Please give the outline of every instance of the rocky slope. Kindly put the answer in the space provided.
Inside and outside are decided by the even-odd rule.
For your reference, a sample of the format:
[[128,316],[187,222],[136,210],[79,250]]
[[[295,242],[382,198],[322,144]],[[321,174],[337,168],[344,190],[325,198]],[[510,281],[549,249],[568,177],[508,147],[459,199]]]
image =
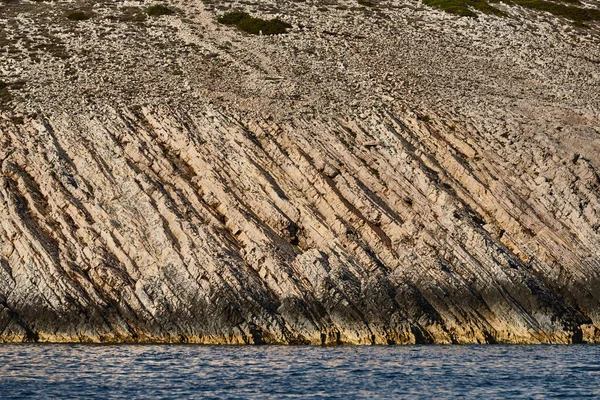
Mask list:
[[[0,99],[0,341],[41,341],[365,344],[436,343],[559,343],[600,341],[600,29],[594,21],[584,28],[552,15],[500,3],[504,16],[455,17],[411,0],[386,1],[365,7],[349,1],[256,3],[169,1],[174,16],[146,17],[147,2],[32,2],[16,0],[0,2]],[[277,36],[252,36],[215,22],[228,9],[241,9],[266,18],[278,17],[293,24],[289,33]],[[90,19],[75,22],[65,17],[74,10],[83,10]],[[598,8],[592,1],[580,7]]]

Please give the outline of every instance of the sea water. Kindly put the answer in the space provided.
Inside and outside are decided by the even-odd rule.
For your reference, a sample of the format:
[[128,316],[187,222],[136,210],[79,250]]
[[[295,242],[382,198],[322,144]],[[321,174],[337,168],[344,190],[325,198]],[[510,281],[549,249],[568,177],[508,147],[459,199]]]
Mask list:
[[600,346],[586,345],[554,346],[545,345],[523,346],[484,345],[480,346],[443,346],[339,347],[267,346],[258,347],[171,345],[0,345],[0,399],[35,398],[127,399],[146,398],[176,399],[181,398],[341,398],[452,398],[456,397],[499,398],[600,398]]

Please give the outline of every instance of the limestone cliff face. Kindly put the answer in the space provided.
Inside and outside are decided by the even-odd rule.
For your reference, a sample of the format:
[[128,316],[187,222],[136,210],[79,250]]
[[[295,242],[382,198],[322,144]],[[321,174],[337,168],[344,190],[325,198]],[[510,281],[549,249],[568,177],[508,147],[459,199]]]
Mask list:
[[[544,84],[555,93],[546,99],[534,82],[492,77],[493,85],[476,84],[480,68],[474,54],[455,48],[457,56],[423,66],[443,73],[416,77],[407,52],[405,70],[393,64],[398,54],[364,52],[365,64],[346,65],[350,93],[330,95],[330,76],[319,69],[346,59],[334,53],[343,47],[344,30],[361,28],[330,22],[340,33],[327,40],[296,28],[285,38],[250,37],[218,27],[210,11],[192,11],[189,2],[178,4],[178,16],[143,23],[148,32],[176,32],[168,50],[153,50],[130,71],[138,71],[172,51],[183,73],[165,78],[171,93],[159,82],[147,83],[132,95],[125,72],[119,72],[124,82],[112,82],[107,63],[76,65],[84,58],[48,62],[45,68],[14,69],[27,79],[22,94],[10,88],[13,98],[0,116],[0,341],[40,341],[365,344],[436,343],[559,343],[600,341],[600,187],[597,92],[598,82],[588,73],[598,61],[597,31],[592,28],[587,45],[578,37],[551,30],[543,40],[528,32],[530,43],[558,45],[580,62],[565,57],[555,62],[578,70],[573,80],[552,74]],[[543,51],[518,62],[520,43],[484,61],[505,66],[507,76],[527,71],[530,77],[548,70]],[[495,17],[485,17],[478,34],[459,40],[494,40],[507,27]],[[299,55],[291,65],[280,65],[277,56],[310,44],[325,55],[321,62]],[[114,45],[113,40],[99,41],[94,20],[82,23],[90,36],[63,43],[66,49],[80,49],[88,39],[100,47]],[[428,83],[424,92],[385,93],[402,79]],[[462,21],[427,11],[423,20],[441,31]],[[382,23],[365,33],[375,45],[385,46],[389,25]],[[469,59],[473,74],[448,82],[448,71]],[[208,55],[181,53],[192,43],[216,53]],[[226,85],[223,69],[242,80],[236,90]],[[413,11],[392,9],[381,12],[410,19]],[[472,85],[470,93],[451,97],[466,81]],[[81,81],[61,72],[60,65],[77,70]],[[313,18],[313,13],[290,12],[287,19]],[[123,50],[95,54],[123,60]],[[4,71],[32,60],[4,61]],[[220,73],[210,68],[215,59],[222,59]],[[436,43],[438,36],[423,34],[427,43]],[[390,56],[390,64],[369,63]],[[132,74],[130,78],[144,80],[148,73]],[[189,27],[202,24],[202,35]]]
[[564,160],[531,146],[527,151],[532,164],[507,166],[491,145],[456,130],[450,134],[419,121],[382,112],[362,121],[295,121],[281,126],[267,119],[247,120],[209,110],[191,112],[164,107],[106,112],[103,117],[57,116],[51,121],[38,118],[18,126],[2,123],[1,236],[2,337],[8,340],[174,341],[243,343],[334,342],[362,343],[455,342],[567,342],[581,338],[581,325],[599,322],[598,271],[600,190],[597,172],[586,159]]

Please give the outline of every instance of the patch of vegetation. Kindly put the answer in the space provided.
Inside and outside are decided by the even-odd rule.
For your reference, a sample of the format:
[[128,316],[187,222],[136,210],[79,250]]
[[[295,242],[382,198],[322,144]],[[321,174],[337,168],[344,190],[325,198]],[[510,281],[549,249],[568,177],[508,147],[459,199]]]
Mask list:
[[505,15],[502,11],[489,4],[486,0],[423,0],[423,3],[432,7],[437,8],[452,14],[469,17],[477,18],[477,14],[473,11],[476,10],[485,14],[498,15]]
[[161,4],[154,4],[147,8],[147,14],[152,17],[157,17],[167,15],[171,15],[175,14],[175,11]]
[[[580,4],[580,0],[564,0],[560,1],[536,0],[502,0],[509,5],[517,5],[534,10],[548,12],[556,16],[565,18],[580,24],[590,21],[600,21],[600,10],[591,8],[581,8],[573,5]],[[423,0],[424,4],[456,15],[477,18],[477,11],[487,14],[502,16],[504,12],[494,7],[491,3],[496,3],[500,0]],[[564,3],[573,4],[568,5]]]
[[0,80],[0,90],[7,88],[8,85],[3,81]]
[[428,123],[432,120],[431,119],[429,116],[425,115],[419,115],[418,114],[417,119],[426,123]]
[[367,7],[375,7],[376,5],[373,1],[369,0],[357,0],[357,3],[360,5]]
[[74,21],[82,21],[90,19],[90,16],[83,12],[79,11],[74,11],[76,12],[72,12],[67,15],[67,19]]
[[235,25],[245,18],[250,18],[250,15],[244,12],[235,11],[224,14],[217,19],[219,23],[227,25]]
[[287,29],[292,28],[290,24],[278,19],[265,20],[260,18],[253,17],[245,12],[234,11],[224,14],[218,18],[218,22],[227,25],[236,26],[239,30],[256,35],[260,34],[267,35],[274,35],[287,33]]
[[600,9],[582,8],[567,5],[551,1],[541,0],[508,0],[506,4],[514,4],[535,10],[547,12],[559,17],[563,17],[578,23],[593,21],[600,21]]

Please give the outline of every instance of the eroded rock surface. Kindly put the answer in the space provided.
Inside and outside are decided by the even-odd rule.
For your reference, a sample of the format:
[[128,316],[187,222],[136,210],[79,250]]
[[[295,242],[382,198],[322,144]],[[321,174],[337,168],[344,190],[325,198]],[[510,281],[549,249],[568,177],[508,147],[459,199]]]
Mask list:
[[[104,341],[224,343],[555,343],[600,342],[600,37],[597,24],[582,28],[555,17],[500,4],[507,16],[455,17],[410,0],[381,2],[370,8],[349,2],[262,2],[257,5],[171,1],[175,15],[146,18],[144,2],[0,2],[2,106],[0,128],[0,341]],[[286,36],[251,36],[216,23],[217,14],[232,8],[289,21],[293,27]],[[69,21],[64,16],[75,8],[92,16],[86,21]]]

